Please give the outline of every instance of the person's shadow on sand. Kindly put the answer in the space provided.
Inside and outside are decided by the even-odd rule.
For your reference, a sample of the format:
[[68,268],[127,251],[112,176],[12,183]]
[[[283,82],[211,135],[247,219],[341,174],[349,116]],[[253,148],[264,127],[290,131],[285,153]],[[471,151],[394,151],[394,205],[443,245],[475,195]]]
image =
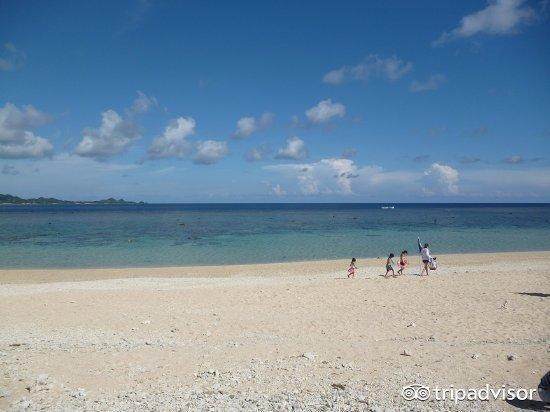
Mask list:
[[535,411],[550,411],[550,406],[544,402],[535,400],[520,400],[516,398],[511,400],[505,400],[508,404],[519,409]]
[[529,296],[538,297],[550,297],[550,294],[546,293],[534,292],[517,292],[517,294]]

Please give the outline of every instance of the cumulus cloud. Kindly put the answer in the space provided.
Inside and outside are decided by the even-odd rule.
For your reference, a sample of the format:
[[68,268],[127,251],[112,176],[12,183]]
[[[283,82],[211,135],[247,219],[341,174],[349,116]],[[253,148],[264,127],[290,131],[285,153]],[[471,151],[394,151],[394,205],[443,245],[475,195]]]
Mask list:
[[419,195],[442,199],[474,199],[478,201],[516,199],[536,199],[546,201],[550,198],[550,174],[546,168],[524,170],[520,168],[488,169],[470,168],[460,172],[451,166],[438,162],[431,164],[425,171],[403,170],[388,171],[377,165],[362,166],[349,159],[328,158],[314,162],[294,164],[280,164],[264,166],[264,170],[278,174],[282,180],[280,182],[290,196],[310,196],[337,199],[341,196],[357,196],[365,200],[380,202],[397,201],[419,201]]
[[419,81],[415,80],[410,84],[409,90],[414,93],[437,90],[442,84],[446,82],[446,77],[441,74],[435,74],[430,76],[424,81]]
[[189,137],[195,134],[196,123],[194,119],[190,117],[179,117],[176,119],[171,120],[164,130],[163,134],[155,138],[148,149],[148,159],[184,158],[191,155],[194,151],[193,159],[194,163],[199,164],[208,165],[216,163],[223,158],[229,153],[227,142],[223,141],[210,140],[200,141],[194,143],[189,140]]
[[134,100],[129,112],[139,114],[148,112],[152,108],[158,106],[158,102],[156,98],[151,96],[148,96],[144,93],[140,91],[136,91],[138,95],[135,100]]
[[525,0],[490,0],[486,8],[463,17],[458,26],[449,32],[445,32],[436,40],[431,45],[438,46],[450,41],[460,38],[468,38],[479,34],[496,35],[502,35],[518,33],[521,26],[534,20],[536,16],[535,11],[530,7],[525,4]]
[[353,194],[352,185],[352,179],[359,178],[358,169],[353,160],[337,158],[327,158],[317,162],[301,164],[284,164],[265,166],[265,170],[276,172],[293,179],[297,180],[300,192],[304,195],[332,194],[336,193],[339,194],[348,195]]
[[99,159],[105,159],[114,156],[123,152],[135,142],[140,136],[139,127],[132,121],[122,117],[115,111],[111,109],[104,111],[101,115],[101,125],[97,128],[85,128],[83,131],[83,137],[75,149],[75,153],[81,156]]
[[7,102],[0,110],[0,158],[39,158],[47,156],[51,154],[53,147],[50,141],[34,134],[33,129],[41,126],[50,121],[50,117],[46,114],[36,109],[31,105],[27,105],[20,108],[15,105]]
[[325,74],[322,81],[329,84],[336,85],[355,80],[366,81],[372,78],[381,78],[390,81],[396,81],[411,71],[413,67],[413,63],[404,61],[394,56],[384,58],[372,53],[362,62],[354,66],[344,66],[338,69],[333,70]]
[[148,149],[148,158],[151,159],[176,158],[183,158],[191,152],[192,148],[192,144],[188,141],[188,137],[195,133],[196,121],[190,117],[178,117],[178,118],[171,120],[164,130],[163,134],[155,138]]
[[458,185],[459,179],[459,175],[458,171],[450,166],[436,162],[431,165],[429,169],[424,172],[425,182],[424,192],[430,195],[438,193],[457,195],[459,191]]
[[330,159],[322,159],[321,162],[323,164],[334,170],[335,174],[333,176],[336,180],[341,192],[345,194],[349,194],[353,193],[351,186],[351,179],[359,177],[357,172],[357,168],[354,163],[354,162],[349,159],[335,158]]
[[505,163],[512,164],[519,164],[524,162],[524,160],[522,156],[518,155],[514,155],[508,157],[503,160]]
[[320,101],[317,105],[309,109],[305,112],[306,116],[310,122],[317,124],[327,122],[333,118],[337,117],[341,118],[345,116],[346,110],[345,106],[340,103],[333,103],[330,98],[325,100]]
[[197,164],[210,165],[216,163],[220,160],[224,158],[229,152],[227,142],[223,141],[207,140],[198,142],[196,146],[197,152],[194,157],[193,161]]
[[346,196],[359,195],[365,197],[374,196],[380,200],[390,197],[401,199],[411,196],[416,196],[421,190],[424,176],[422,172],[399,171],[385,171],[382,167],[374,165],[360,166],[350,159],[334,158],[325,158],[316,162],[296,164],[281,164],[265,166],[264,170],[276,173],[287,179],[289,185],[295,183],[299,194],[306,196]]
[[319,182],[315,175],[315,164],[280,164],[278,165],[272,165],[264,167],[266,170],[282,174],[284,176],[290,178],[296,178],[302,194],[308,195],[317,194],[319,193]]
[[106,110],[101,113],[101,125],[97,128],[86,127],[83,131],[81,140],[75,149],[75,153],[80,156],[98,159],[105,159],[119,154],[125,151],[138,140],[141,136],[140,128],[135,121],[135,115],[146,113],[153,107],[159,106],[155,97],[149,96],[140,91],[137,91],[137,96],[130,107],[125,109],[123,115],[112,109]]
[[233,134],[232,137],[236,139],[243,139],[248,137],[254,133],[258,131],[264,130],[272,124],[274,117],[273,113],[265,112],[259,118],[251,117],[243,117],[237,121],[237,126],[236,130]]
[[306,158],[308,153],[305,143],[302,139],[295,136],[286,139],[286,146],[278,150],[278,151],[275,157],[278,159],[283,159],[300,160]]
[[24,65],[26,59],[26,55],[22,51],[18,50],[14,44],[9,42],[4,44],[3,48],[0,52],[0,70],[5,71],[12,71],[16,70],[20,68]]

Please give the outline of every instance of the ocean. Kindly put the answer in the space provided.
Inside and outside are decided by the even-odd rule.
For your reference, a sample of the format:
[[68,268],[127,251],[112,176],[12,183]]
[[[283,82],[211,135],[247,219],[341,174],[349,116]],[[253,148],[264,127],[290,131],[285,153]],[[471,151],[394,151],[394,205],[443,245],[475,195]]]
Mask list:
[[5,268],[136,267],[234,264],[384,256],[391,252],[397,254],[404,249],[416,254],[416,236],[429,243],[433,254],[452,253],[550,250],[550,204],[396,204],[394,209],[383,209],[381,204],[146,204],[142,205],[71,205],[27,206],[7,205],[0,206],[0,267]]

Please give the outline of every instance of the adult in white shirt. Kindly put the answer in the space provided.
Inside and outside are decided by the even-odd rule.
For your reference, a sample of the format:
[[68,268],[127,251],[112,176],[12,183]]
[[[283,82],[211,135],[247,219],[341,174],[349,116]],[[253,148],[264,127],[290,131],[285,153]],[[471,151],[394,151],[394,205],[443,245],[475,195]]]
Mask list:
[[423,247],[421,248],[420,252],[422,260],[422,269],[420,275],[421,276],[425,276],[429,275],[429,265],[432,258],[429,248],[429,244],[425,243]]

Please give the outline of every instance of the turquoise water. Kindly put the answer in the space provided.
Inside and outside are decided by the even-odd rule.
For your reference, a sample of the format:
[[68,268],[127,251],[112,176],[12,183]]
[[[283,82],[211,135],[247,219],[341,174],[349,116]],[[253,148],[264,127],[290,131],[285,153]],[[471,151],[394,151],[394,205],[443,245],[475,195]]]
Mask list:
[[119,267],[251,263],[382,256],[405,249],[415,252],[417,236],[430,243],[433,254],[449,253],[536,250],[550,250],[550,204],[530,205],[399,204],[392,210],[384,210],[377,204],[171,204],[165,205],[108,206],[94,205],[66,206],[0,206],[0,265],[4,268]]

